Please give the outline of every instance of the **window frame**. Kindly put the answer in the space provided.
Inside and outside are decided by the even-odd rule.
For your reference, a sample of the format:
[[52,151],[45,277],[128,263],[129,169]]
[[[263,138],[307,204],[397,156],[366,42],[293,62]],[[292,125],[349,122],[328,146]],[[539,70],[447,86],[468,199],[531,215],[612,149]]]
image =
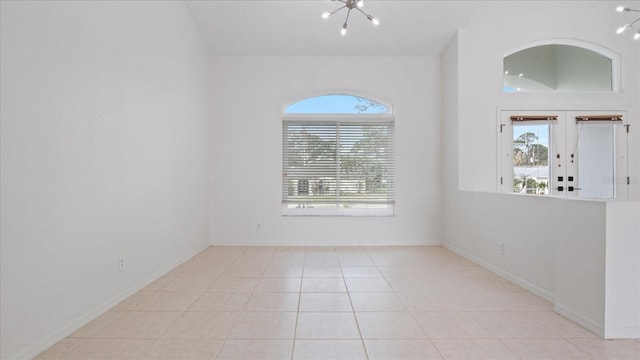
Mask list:
[[504,77],[504,61],[507,57],[522,51],[540,46],[551,45],[562,45],[575,47],[591,51],[611,60],[611,91],[587,91],[577,92],[573,91],[551,92],[532,91],[532,92],[504,91],[504,80],[502,81],[503,89],[501,92],[510,96],[518,96],[513,94],[617,94],[622,92],[621,79],[621,56],[613,51],[593,43],[569,38],[552,38],[532,42],[513,48],[503,54],[501,66],[502,78]]
[[[360,97],[377,102],[385,106],[389,109],[388,113],[369,114],[347,113],[287,113],[286,108],[295,102],[290,103],[282,108],[280,136],[284,136],[285,126],[286,122],[293,123],[307,123],[311,124],[315,123],[340,124],[391,124],[392,132],[392,140],[395,144],[395,120],[394,107],[371,96],[339,92],[341,93],[326,93],[316,96],[333,95],[340,95]],[[395,168],[396,158],[395,149],[392,158],[394,169],[392,176],[394,197],[385,208],[340,208],[341,203],[336,203],[335,209],[295,208],[289,208],[289,204],[285,203],[283,194],[281,194],[281,216],[353,216],[364,217],[373,216],[390,217],[395,216]],[[281,164],[283,171],[285,167],[284,141],[282,142],[282,160]],[[281,179],[281,186],[284,188],[285,177],[283,172]],[[307,99],[305,98],[298,101]]]
[[[550,107],[540,107],[535,110],[521,110],[531,107],[507,107],[503,108],[499,107],[497,118],[498,122],[497,147],[497,191],[518,196],[532,196],[545,198],[558,197],[608,201],[623,200],[628,199],[630,193],[629,182],[621,180],[629,178],[629,149],[630,143],[624,126],[628,125],[630,109],[605,110],[585,107],[577,110],[560,110]],[[577,187],[570,191],[568,186],[575,186],[580,187],[583,180],[578,166],[581,156],[577,151],[581,122],[582,117],[590,118],[588,124],[604,124],[617,125],[614,129],[613,151],[614,155],[614,179],[618,179],[613,184],[613,198],[581,197]],[[545,123],[549,125],[549,175],[547,183],[547,192],[545,196],[513,193],[513,129],[514,123],[520,125],[536,123],[540,124]],[[527,119],[523,121],[511,121],[513,117],[546,117],[551,119],[546,120],[536,119]],[[573,164],[571,156],[574,152],[578,157],[577,162]],[[569,176],[574,177],[573,183],[569,180]],[[557,186],[564,186],[561,191]],[[602,121],[603,117],[609,121]]]

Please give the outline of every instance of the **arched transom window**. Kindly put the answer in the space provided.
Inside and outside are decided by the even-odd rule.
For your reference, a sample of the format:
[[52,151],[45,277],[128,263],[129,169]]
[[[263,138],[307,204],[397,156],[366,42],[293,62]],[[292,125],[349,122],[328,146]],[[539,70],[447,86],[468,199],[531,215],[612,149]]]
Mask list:
[[556,92],[573,93],[596,92],[618,92],[617,70],[619,63],[617,55],[596,45],[574,40],[550,40],[533,44],[510,53],[504,57],[504,92]]

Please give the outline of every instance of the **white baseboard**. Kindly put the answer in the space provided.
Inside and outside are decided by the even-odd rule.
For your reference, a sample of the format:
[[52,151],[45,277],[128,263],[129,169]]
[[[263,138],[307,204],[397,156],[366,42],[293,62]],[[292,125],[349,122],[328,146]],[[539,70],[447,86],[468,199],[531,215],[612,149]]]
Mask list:
[[605,327],[605,331],[604,338],[607,339],[640,339],[640,327]]
[[16,354],[4,360],[23,360],[32,359],[55,344],[67,337],[88,323],[112,308],[124,300],[143,288],[202,251],[210,246],[208,244],[192,254],[183,257],[169,265],[164,267],[130,288],[118,294],[107,300],[48,335],[37,341]]
[[448,243],[442,243],[442,246],[463,257],[485,268],[501,277],[506,279],[544,299],[552,303],[555,303],[555,295],[552,293],[531,283],[530,282],[508,272],[493,265],[492,264],[477,257]]
[[302,243],[300,242],[290,243],[268,242],[270,243],[258,242],[237,243],[215,242],[211,242],[210,246],[244,246],[267,247],[308,247],[306,246],[315,247],[345,247],[366,246],[370,247],[381,246],[439,246],[443,244],[439,241],[416,241],[414,242],[390,243],[324,243],[320,244],[314,243]]
[[524,288],[554,304],[554,311],[597,335],[604,338],[604,330],[603,325],[583,316],[560,304],[555,303],[555,295],[550,292],[535,285],[521,278],[499,268],[448,243],[443,243],[443,247],[447,248],[457,254],[466,258],[471,261],[480,265],[502,277]]
[[604,328],[602,324],[599,324],[595,321],[575,312],[569,308],[560,304],[556,303],[554,306],[554,310],[555,312],[572,321],[590,331],[602,338],[604,338]]

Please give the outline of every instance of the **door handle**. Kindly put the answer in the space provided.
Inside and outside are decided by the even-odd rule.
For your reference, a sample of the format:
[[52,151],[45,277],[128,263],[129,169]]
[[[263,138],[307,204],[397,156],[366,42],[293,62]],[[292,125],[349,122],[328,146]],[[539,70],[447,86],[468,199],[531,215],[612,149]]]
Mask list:
[[582,190],[581,188],[573,187],[574,186],[569,186],[568,189],[569,192],[577,191],[578,190]]

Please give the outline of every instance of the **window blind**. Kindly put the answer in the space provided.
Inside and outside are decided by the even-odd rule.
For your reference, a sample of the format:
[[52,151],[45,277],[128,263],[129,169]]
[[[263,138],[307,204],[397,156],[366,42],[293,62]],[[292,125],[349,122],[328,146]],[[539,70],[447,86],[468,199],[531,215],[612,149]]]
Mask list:
[[534,121],[557,121],[558,117],[557,115],[545,115],[541,116],[523,115],[517,115],[515,116],[511,116],[510,118],[512,122]]
[[588,122],[594,122],[617,123],[622,123],[623,119],[623,115],[592,115],[588,116],[576,116],[576,121],[577,123]]
[[394,195],[394,121],[347,121],[283,120],[283,176],[282,203],[294,207],[330,207],[337,208],[360,207],[365,208],[393,204],[395,200]]

